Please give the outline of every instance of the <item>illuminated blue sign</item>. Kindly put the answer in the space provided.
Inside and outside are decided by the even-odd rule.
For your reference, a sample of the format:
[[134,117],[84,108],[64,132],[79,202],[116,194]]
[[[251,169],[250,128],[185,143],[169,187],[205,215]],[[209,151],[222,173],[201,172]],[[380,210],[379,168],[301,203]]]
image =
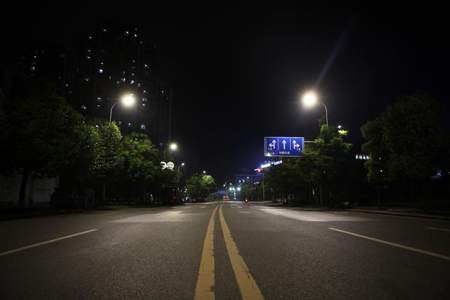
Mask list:
[[304,137],[264,137],[264,155],[268,157],[299,157],[304,150]]

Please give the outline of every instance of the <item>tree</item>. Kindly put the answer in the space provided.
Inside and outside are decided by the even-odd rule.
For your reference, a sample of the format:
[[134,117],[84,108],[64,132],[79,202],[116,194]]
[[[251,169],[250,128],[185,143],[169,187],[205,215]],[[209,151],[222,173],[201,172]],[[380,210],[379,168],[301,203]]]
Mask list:
[[56,95],[55,91],[45,83],[34,81],[22,84],[15,89],[12,100],[6,108],[9,131],[6,148],[8,155],[3,158],[8,160],[10,169],[22,172],[19,196],[19,206],[24,208],[26,188],[30,174],[56,176],[76,158],[80,151],[80,139],[82,131],[83,118],[62,98]]
[[117,168],[119,165],[119,156],[122,137],[120,130],[116,124],[101,120],[94,120],[90,122],[91,126],[88,133],[88,143],[90,143],[92,154],[92,160],[89,166],[89,175],[92,180],[98,183],[102,186],[102,201],[106,201],[106,185],[112,182]]
[[120,149],[118,157],[118,169],[121,176],[120,179],[126,182],[131,191],[132,189],[145,193],[146,186],[157,178],[160,169],[158,161],[158,151],[154,146],[147,135],[142,133],[131,133],[123,138],[120,144]]
[[[445,130],[442,106],[433,99],[425,95],[413,95],[399,98],[396,102],[389,106],[378,118],[363,125],[361,130],[366,142],[361,149],[370,155],[370,160],[366,163],[369,181],[376,185],[400,183],[407,186],[411,193],[413,188],[419,187],[431,177],[440,168],[444,167],[448,145],[447,147],[448,134]],[[414,191],[413,195],[418,194]]]
[[195,174],[188,178],[186,184],[189,196],[192,198],[200,198],[204,199],[205,198],[216,189],[216,184],[214,178],[210,175],[201,175]]
[[304,194],[308,200],[310,190],[318,187],[320,191],[320,205],[327,203],[333,205],[333,201],[327,201],[329,195],[333,195],[334,200],[338,194],[343,192],[348,182],[348,176],[344,176],[348,171],[348,167],[351,160],[350,155],[351,144],[344,141],[343,137],[333,126],[322,125],[320,133],[318,137],[308,144],[304,152],[300,158],[292,158],[284,159],[283,164],[276,166],[272,166],[267,173],[265,178],[268,188],[279,193],[300,194]]

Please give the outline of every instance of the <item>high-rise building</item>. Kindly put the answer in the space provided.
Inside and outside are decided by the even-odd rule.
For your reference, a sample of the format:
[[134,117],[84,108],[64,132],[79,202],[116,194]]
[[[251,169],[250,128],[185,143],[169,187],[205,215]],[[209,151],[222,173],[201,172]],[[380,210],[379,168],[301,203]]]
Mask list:
[[38,48],[20,58],[20,63],[26,75],[42,78],[55,83],[58,93],[63,96],[78,110],[84,115],[91,118],[109,118],[110,107],[125,93],[133,93],[138,101],[136,106],[131,109],[124,109],[118,105],[114,108],[113,118],[124,132],[134,131],[147,133],[156,144],[167,142],[170,134],[170,88],[154,73],[155,55],[155,46],[144,39],[143,33],[136,27],[120,28],[102,27],[90,33],[79,37],[71,37],[64,47]]

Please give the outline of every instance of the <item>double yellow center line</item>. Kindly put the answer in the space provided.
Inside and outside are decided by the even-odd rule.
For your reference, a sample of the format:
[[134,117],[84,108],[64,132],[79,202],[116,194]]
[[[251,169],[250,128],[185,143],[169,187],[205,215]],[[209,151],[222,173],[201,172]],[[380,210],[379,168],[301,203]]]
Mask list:
[[[264,298],[256,282],[252,276],[243,258],[239,253],[237,246],[232,237],[231,232],[225,220],[221,205],[219,211],[220,218],[219,218],[226,247],[234,273],[237,283],[239,287],[242,299],[264,299]],[[218,207],[217,205],[211,215],[208,225],[203,247],[203,248],[195,293],[195,299],[215,299],[215,295],[214,291],[215,287],[214,248],[214,229],[215,217]]]

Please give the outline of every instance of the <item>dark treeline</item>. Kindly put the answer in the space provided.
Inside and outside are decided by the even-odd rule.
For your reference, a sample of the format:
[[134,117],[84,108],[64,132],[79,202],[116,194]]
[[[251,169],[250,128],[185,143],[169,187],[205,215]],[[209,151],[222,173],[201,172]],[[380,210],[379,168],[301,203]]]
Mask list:
[[21,208],[33,205],[32,199],[26,199],[26,189],[28,180],[33,176],[59,177],[59,187],[52,197],[52,204],[56,206],[94,206],[103,204],[109,201],[128,201],[144,203],[169,203],[174,200],[174,193],[178,188],[181,175],[177,170],[161,170],[160,161],[164,159],[170,159],[170,154],[157,148],[145,133],[130,133],[123,136],[117,124],[101,119],[87,119],[69,105],[66,100],[58,96],[51,84],[35,79],[23,80],[15,80],[8,93],[4,95],[0,118],[1,133],[0,140],[3,155],[1,157],[1,172],[6,176],[21,175],[18,203]]

